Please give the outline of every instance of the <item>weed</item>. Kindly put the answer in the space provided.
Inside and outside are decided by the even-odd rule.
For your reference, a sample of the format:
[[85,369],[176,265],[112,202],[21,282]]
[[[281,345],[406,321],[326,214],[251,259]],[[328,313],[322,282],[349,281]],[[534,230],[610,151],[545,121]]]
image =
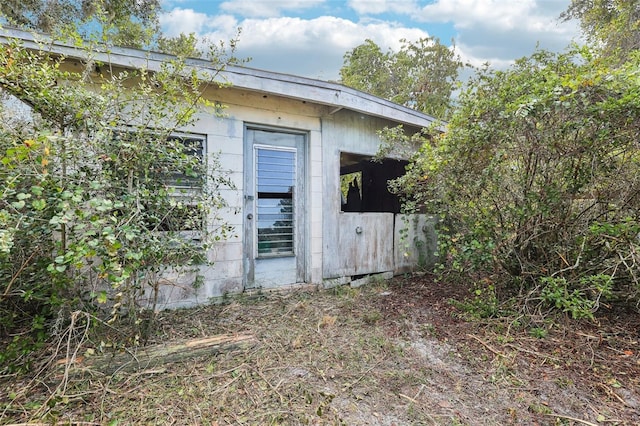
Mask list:
[[457,308],[463,311],[472,319],[493,318],[501,316],[502,312],[499,301],[497,296],[495,287],[491,284],[485,287],[478,285],[473,289],[472,297],[463,301],[451,300],[450,303]]
[[438,336],[437,330],[436,328],[433,324],[429,323],[425,324],[421,324],[419,327],[422,335],[437,338]]
[[330,290],[335,296],[348,299],[354,298],[359,293],[359,289],[352,287],[348,285],[340,285],[332,288]]
[[496,339],[500,344],[504,344],[513,342],[515,340],[514,337],[510,336],[497,335]]
[[535,414],[546,414],[544,415],[552,414],[552,410],[546,405],[541,403],[533,403],[528,406],[528,411]]
[[559,377],[555,379],[555,382],[558,387],[562,389],[565,389],[570,386],[573,385],[573,381],[570,379],[566,377]]
[[377,323],[382,319],[382,315],[379,311],[375,310],[371,310],[373,311],[367,311],[363,313],[362,318],[365,323],[369,325],[373,325]]
[[534,327],[529,330],[529,335],[536,338],[541,339],[543,339],[547,337],[548,331],[547,329],[539,327]]
[[318,329],[323,328],[329,328],[333,326],[336,322],[337,318],[336,316],[327,315],[323,315],[321,319],[319,320],[318,325]]

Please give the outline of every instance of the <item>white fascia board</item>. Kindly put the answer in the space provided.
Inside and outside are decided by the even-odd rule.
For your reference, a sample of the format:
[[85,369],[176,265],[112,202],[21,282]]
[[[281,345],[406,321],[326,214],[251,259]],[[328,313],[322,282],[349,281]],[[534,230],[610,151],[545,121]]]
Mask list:
[[375,116],[418,127],[427,127],[438,121],[435,118],[417,111],[345,86],[340,84],[277,73],[269,72],[243,67],[228,67],[220,74],[233,86],[265,93],[269,93],[285,97],[313,102],[331,107],[335,110],[344,108],[365,114]]
[[[439,121],[435,118],[417,111],[339,84],[297,76],[236,66],[228,66],[222,71],[216,70],[209,61],[202,59],[188,59],[187,64],[202,73],[218,77],[220,81],[237,88],[325,105],[337,110],[344,108],[368,115],[374,116],[417,127],[427,127]],[[70,58],[84,60],[91,59],[97,62],[108,63],[127,68],[158,71],[163,63],[176,58],[171,55],[131,48],[113,47],[100,51],[95,49],[88,53],[85,48],[57,42],[52,44],[49,36],[10,28],[0,27],[0,43],[7,44],[13,39],[19,40],[25,47],[37,50],[41,49]],[[444,129],[444,124],[440,124],[440,128]]]

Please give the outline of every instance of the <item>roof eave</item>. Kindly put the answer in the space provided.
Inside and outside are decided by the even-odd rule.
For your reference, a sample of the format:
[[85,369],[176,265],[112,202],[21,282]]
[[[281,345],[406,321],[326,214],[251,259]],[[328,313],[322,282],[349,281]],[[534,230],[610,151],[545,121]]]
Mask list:
[[[436,123],[442,129],[444,124],[431,116],[340,84],[280,73],[236,66],[228,66],[221,70],[217,69],[211,62],[203,59],[189,58],[187,64],[202,73],[209,74],[213,77],[217,76],[233,87],[294,99],[307,101],[327,106],[333,110],[346,109],[416,127],[428,127]],[[112,47],[102,49],[92,46],[90,59],[99,62],[108,63],[127,68],[155,71],[160,70],[162,63],[175,58],[175,56],[132,48]],[[59,55],[84,61],[88,57],[86,47],[59,42],[53,43],[49,36],[11,28],[0,28],[0,43],[7,44],[13,39],[19,40],[25,47],[38,50],[43,49]]]

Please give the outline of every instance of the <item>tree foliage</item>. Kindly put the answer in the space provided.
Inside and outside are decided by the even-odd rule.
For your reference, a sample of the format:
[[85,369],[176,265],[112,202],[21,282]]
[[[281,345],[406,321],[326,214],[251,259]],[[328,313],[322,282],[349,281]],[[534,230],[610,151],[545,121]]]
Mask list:
[[196,58],[205,56],[203,52],[198,47],[198,39],[194,33],[190,33],[189,35],[181,34],[175,37],[170,37],[160,36],[157,41],[158,50],[165,53],[185,58],[189,57]]
[[[201,95],[208,85],[217,85],[215,71],[224,68],[228,58],[222,55],[213,59],[208,72],[188,67],[180,59],[169,60],[158,70],[120,70],[107,63],[99,63],[92,55],[92,45],[85,45],[84,57],[75,62],[51,53],[47,46],[31,51],[16,41],[0,50],[0,91],[7,100],[0,107],[0,232],[0,334],[17,336],[0,355],[0,364],[26,365],[29,351],[58,334],[74,310],[91,312],[106,322],[125,316],[138,324],[140,311],[152,307],[160,289],[159,275],[166,271],[189,271],[196,265],[208,262],[207,249],[232,231],[218,215],[225,204],[219,189],[232,186],[213,153],[203,158],[185,144],[190,140],[173,136],[196,122],[200,108],[216,114],[219,108],[208,104]],[[184,237],[185,229],[197,233],[198,241]]]
[[571,4],[563,16],[566,20],[575,18],[580,20],[583,31],[591,41],[601,44],[604,54],[617,56],[625,58],[627,54],[640,48],[640,4],[635,0],[572,0]]
[[96,26],[100,27],[103,35],[109,35],[101,41],[108,41],[115,45],[131,47],[141,47],[150,43],[159,32],[157,14],[160,9],[160,4],[158,0],[139,0],[133,1],[117,0],[6,0],[0,3],[0,16],[4,17],[10,25],[29,30],[37,30],[48,34],[73,33],[78,33],[82,38],[89,39]]
[[[481,70],[461,94],[459,107],[449,122],[447,132],[424,142],[407,175],[395,183],[397,191],[405,194],[414,206],[443,214],[441,253],[444,271],[464,274],[482,286],[502,284],[511,295],[518,294],[539,308],[558,308],[576,317],[591,316],[601,300],[613,294],[638,298],[640,287],[640,240],[640,153],[638,145],[640,138],[640,55],[634,51],[622,66],[613,66],[587,47],[562,54],[541,51],[520,60],[507,71]],[[398,140],[404,137],[397,130],[387,132],[388,139]]]
[[346,85],[412,108],[439,118],[446,118],[452,106],[451,96],[457,85],[457,76],[463,64],[451,48],[443,45],[435,38],[424,38],[414,42],[402,40],[402,48],[397,52],[389,51],[385,53],[370,39],[345,54],[343,66],[340,71],[341,82]]

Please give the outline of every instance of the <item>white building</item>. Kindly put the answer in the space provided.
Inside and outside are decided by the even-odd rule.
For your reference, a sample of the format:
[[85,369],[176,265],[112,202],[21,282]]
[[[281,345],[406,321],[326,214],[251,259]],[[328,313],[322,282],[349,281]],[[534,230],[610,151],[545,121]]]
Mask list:
[[[391,159],[378,164],[369,161],[380,147],[379,130],[400,125],[410,134],[434,123],[434,118],[413,110],[339,84],[241,67],[228,67],[220,74],[231,86],[206,89],[205,98],[227,106],[222,118],[203,110],[196,125],[183,131],[202,140],[204,153],[219,153],[223,166],[231,170],[237,190],[226,190],[224,195],[230,206],[224,217],[235,227],[237,236],[218,244],[208,255],[214,266],[204,266],[196,273],[204,278],[204,286],[191,287],[192,276],[169,277],[161,295],[160,307],[186,306],[205,302],[212,298],[253,289],[269,289],[306,284],[329,286],[348,284],[357,285],[378,274],[388,277],[412,269],[417,262],[431,263],[436,249],[432,221],[425,215],[416,215],[408,220],[399,214],[399,201],[385,189],[387,180],[402,174],[405,162]],[[156,70],[171,56],[136,49],[111,48],[108,53],[92,52],[94,60],[125,68]],[[11,38],[19,38],[25,47],[39,48],[31,33],[6,28],[0,30],[0,42],[5,43]],[[83,60],[84,51],[70,45],[55,44],[50,49],[72,60]],[[206,60],[191,59],[189,65],[206,70],[210,65]],[[351,187],[351,195],[341,192],[341,177],[346,175]],[[407,235],[401,239],[401,228],[408,229]]]

